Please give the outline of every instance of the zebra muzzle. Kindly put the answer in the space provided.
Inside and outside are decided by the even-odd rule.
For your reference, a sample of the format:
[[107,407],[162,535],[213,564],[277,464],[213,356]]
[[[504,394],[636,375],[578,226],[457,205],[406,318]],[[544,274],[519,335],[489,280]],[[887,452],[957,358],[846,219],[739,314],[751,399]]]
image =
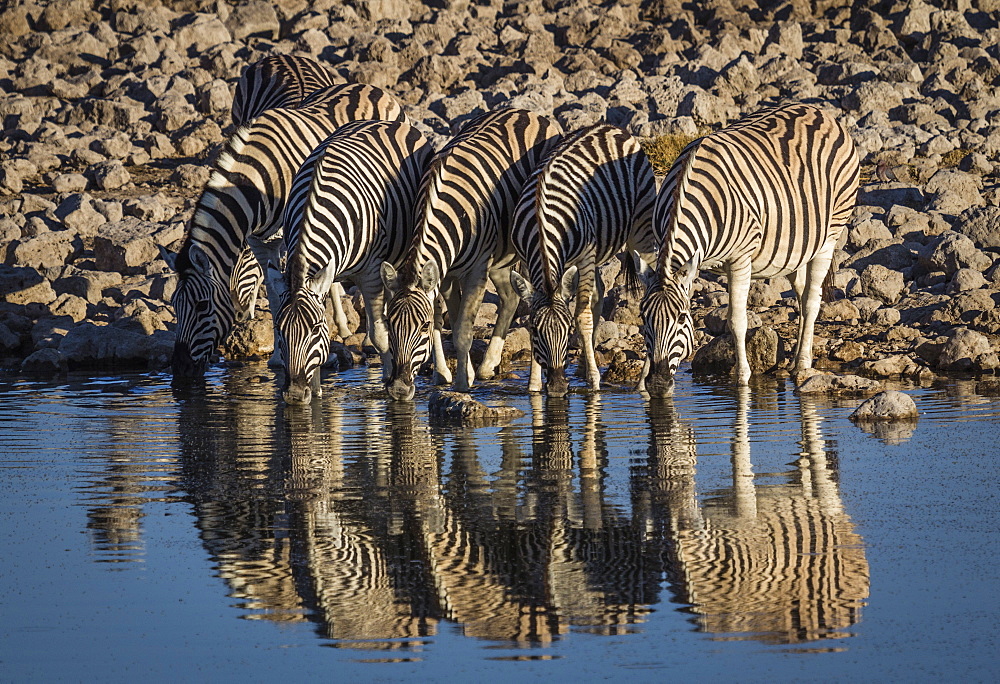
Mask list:
[[196,360],[192,357],[190,348],[186,343],[180,342],[175,345],[171,364],[172,368],[172,372],[175,377],[188,378],[200,377],[204,375],[207,369],[208,361],[208,355]]

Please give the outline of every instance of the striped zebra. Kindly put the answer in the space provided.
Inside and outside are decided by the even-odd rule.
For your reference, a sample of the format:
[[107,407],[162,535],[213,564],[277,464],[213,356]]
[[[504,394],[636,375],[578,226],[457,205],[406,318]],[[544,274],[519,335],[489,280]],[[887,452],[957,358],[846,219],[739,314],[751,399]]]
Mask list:
[[409,243],[413,211],[422,175],[433,151],[421,132],[405,122],[361,121],[343,125],[310,154],[295,177],[288,197],[284,222],[288,264],[283,274],[270,264],[268,286],[278,292],[281,303],[276,316],[276,341],[285,369],[283,396],[287,403],[305,403],[319,393],[319,370],[329,354],[329,334],[324,303],[334,278],[349,278],[359,286],[365,301],[369,336],[383,356],[389,351],[383,312],[383,287],[379,267],[385,261],[399,264]]
[[638,258],[636,265],[648,286],[640,306],[648,355],[638,389],[660,397],[672,391],[674,371],[693,347],[693,324],[690,314],[691,287],[701,268],[727,274],[729,294],[729,327],[735,339],[738,383],[746,384],[751,374],[746,354],[747,302],[751,278],[768,278],[792,273],[800,311],[795,369],[806,369],[812,366],[813,329],[819,308],[822,284],[837,244],[855,205],[860,166],[852,139],[835,117],[814,106],[797,103],[763,110],[690,144],[674,163],[659,192],[654,212],[654,225],[663,240],[655,270]]
[[[299,107],[312,94],[326,87],[337,85],[340,79],[324,66],[310,59],[291,55],[273,55],[255,62],[244,70],[237,85],[232,106],[231,118],[235,127],[247,124],[266,110],[279,107]],[[234,270],[230,285],[234,301],[236,321],[241,323],[254,318],[258,296],[264,277],[263,271],[251,249],[245,248],[241,253]],[[340,335],[346,337],[351,333],[341,303],[342,287],[336,282],[330,292]]]
[[[525,182],[556,141],[560,133],[555,123],[523,109],[502,109],[475,118],[435,156],[422,181],[415,232],[407,254],[398,272],[390,263],[382,266],[383,281],[391,297],[386,309],[392,363],[386,380],[388,392],[395,399],[411,399],[414,393],[414,376],[427,357],[434,310],[439,291],[447,302],[457,357],[456,388],[465,392],[475,379],[470,357],[475,316],[484,295],[487,275],[492,279],[501,301],[494,332],[479,372],[480,379],[491,377],[500,359],[507,331],[519,301],[509,281],[514,258],[508,234],[514,208]],[[440,333],[436,326],[433,333],[436,370],[446,383],[450,379],[440,342]]]
[[[358,119],[406,120],[399,103],[384,91],[361,83],[330,87],[313,94],[307,107],[269,109],[231,135],[197,204],[185,241],[177,255],[160,250],[164,259],[180,276],[173,300],[177,320],[173,367],[174,376],[202,376],[213,351],[230,332],[236,314],[230,287],[234,269],[245,244],[249,243],[260,263],[277,262],[282,242],[280,231],[284,205],[294,174],[312,150],[341,125]],[[278,303],[269,291],[270,310],[277,311]]]
[[[652,167],[635,138],[620,128],[604,123],[582,129],[564,138],[526,184],[516,208],[512,238],[515,253],[527,266],[529,280],[515,272],[510,275],[516,292],[532,307],[530,319],[532,350],[529,391],[538,393],[542,388],[542,368],[546,373],[546,389],[548,396],[564,396],[569,388],[564,369],[574,317],[583,347],[581,363],[590,389],[600,389],[600,374],[594,351],[596,324],[600,316],[604,286],[596,269],[626,247],[639,251],[649,260],[656,250],[651,218],[657,191]],[[575,295],[575,311],[570,309]]]
[[248,123],[267,110],[280,107],[298,107],[309,96],[318,90],[338,84],[339,78],[322,65],[308,58],[289,55],[274,55],[264,58],[247,67],[243,72],[237,84],[231,111],[232,122],[237,127]]

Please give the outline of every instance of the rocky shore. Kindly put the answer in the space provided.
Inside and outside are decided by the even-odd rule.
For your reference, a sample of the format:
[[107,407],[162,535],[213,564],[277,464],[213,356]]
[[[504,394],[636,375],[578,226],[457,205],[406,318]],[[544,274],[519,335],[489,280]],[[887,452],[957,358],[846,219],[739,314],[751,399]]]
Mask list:
[[[169,302],[176,280],[158,254],[158,245],[176,250],[213,158],[228,134],[233,89],[243,67],[273,52],[298,53],[325,63],[346,81],[363,81],[390,90],[437,147],[469,117],[508,104],[553,117],[567,131],[605,119],[642,137],[656,167],[665,173],[664,143],[689,140],[780,98],[819,102],[838,112],[859,146],[865,179],[817,324],[817,367],[875,378],[928,378],[948,372],[996,373],[1000,362],[1000,0],[751,2],[731,1],[443,0],[421,3],[398,0],[153,1],[34,0],[0,10],[0,295],[0,367],[33,372],[165,366],[172,352],[174,316]],[[797,324],[791,283],[780,278],[755,282],[751,294],[751,352],[757,372],[785,373]],[[643,354],[636,303],[622,288],[618,261],[602,269],[609,290],[598,332],[598,349],[608,384],[633,384]],[[695,371],[716,372],[731,366],[731,346],[725,333],[725,278],[703,277],[694,285]],[[227,359],[264,358],[270,353],[270,318],[266,313],[236,332],[224,351]],[[365,361],[361,298],[348,292],[347,308],[355,334],[335,343],[331,363],[343,366]],[[510,365],[527,361],[528,336],[522,316],[505,349]],[[496,299],[489,295],[477,321],[485,338],[496,312]]]

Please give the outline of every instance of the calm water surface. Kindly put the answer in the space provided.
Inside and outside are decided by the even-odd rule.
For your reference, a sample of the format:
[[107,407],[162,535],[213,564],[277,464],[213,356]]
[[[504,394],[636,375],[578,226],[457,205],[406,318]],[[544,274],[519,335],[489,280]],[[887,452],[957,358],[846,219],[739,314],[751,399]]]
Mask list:
[[461,428],[429,421],[425,393],[412,404],[392,405],[380,395],[377,375],[365,368],[326,377],[324,397],[305,410],[281,406],[272,374],[262,366],[213,371],[203,387],[172,391],[168,375],[72,377],[57,384],[0,377],[0,525],[6,546],[0,561],[0,680],[270,680],[280,677],[375,680],[457,677],[479,681],[506,677],[551,681],[626,678],[630,681],[701,680],[995,681],[1000,674],[997,493],[1000,398],[979,396],[972,380],[910,390],[923,414],[917,423],[866,434],[846,419],[858,401],[800,398],[782,381],[742,389],[683,376],[672,401],[651,403],[629,393],[573,394],[565,401],[529,398],[523,381],[476,389],[478,399],[511,403],[527,414],[505,427]]

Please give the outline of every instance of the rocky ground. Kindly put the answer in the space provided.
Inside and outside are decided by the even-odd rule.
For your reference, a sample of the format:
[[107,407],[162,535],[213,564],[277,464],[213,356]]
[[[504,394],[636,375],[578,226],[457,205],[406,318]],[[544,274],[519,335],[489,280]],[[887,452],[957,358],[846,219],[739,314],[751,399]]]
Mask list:
[[[230,126],[229,106],[241,68],[272,52],[296,52],[324,62],[344,78],[387,88],[438,146],[469,116],[508,103],[554,117],[567,131],[605,119],[643,137],[659,169],[665,169],[661,143],[692,138],[779,98],[817,101],[840,113],[863,155],[865,181],[818,326],[817,366],[877,377],[927,377],[946,372],[994,373],[1000,362],[1000,0],[751,2],[743,1],[439,0],[250,0],[17,1],[0,12],[0,118],[0,367],[51,373],[68,369],[166,365],[172,349],[174,317],[168,302],[176,280],[156,253],[158,244],[176,250],[211,163]],[[784,372],[795,333],[794,299],[787,279],[756,282],[751,293],[752,354],[757,371]],[[632,383],[642,352],[634,301],[611,288],[597,336],[609,383]],[[697,371],[725,368],[732,350],[725,332],[725,279],[710,277],[696,281]],[[227,359],[268,354],[270,321],[265,315],[230,340]],[[335,345],[335,362],[346,365],[363,359],[361,334]],[[510,334],[508,357],[524,360],[529,336],[522,326]],[[496,310],[490,298],[479,315],[484,336]],[[363,313],[356,296],[350,299],[353,325],[361,330]],[[608,283],[616,282],[618,263],[604,267]],[[874,391],[834,387],[828,379],[823,391]]]

